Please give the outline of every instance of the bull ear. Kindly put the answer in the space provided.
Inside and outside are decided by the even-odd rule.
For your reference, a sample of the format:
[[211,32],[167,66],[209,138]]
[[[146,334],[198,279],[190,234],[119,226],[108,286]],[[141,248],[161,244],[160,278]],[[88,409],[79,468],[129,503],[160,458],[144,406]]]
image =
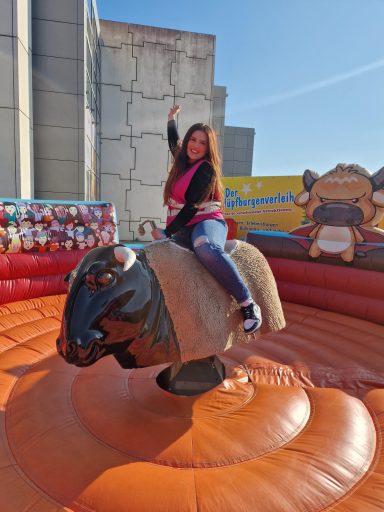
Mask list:
[[136,255],[134,251],[131,249],[127,247],[123,246],[118,246],[114,248],[114,253],[115,257],[118,262],[123,263],[123,270],[126,271],[133,265],[136,259]]
[[381,189],[382,188],[384,188],[384,167],[383,167],[373,175],[370,179],[373,189],[374,192]]
[[303,207],[309,202],[310,196],[309,192],[308,192],[305,190],[304,190],[301,192],[295,197],[294,202],[297,206]]
[[319,177],[320,176],[316,173],[308,169],[304,172],[303,177],[303,183],[304,189],[308,192],[310,192],[312,187]]
[[373,193],[372,198],[372,202],[374,205],[379,207],[382,208],[384,207],[384,189],[382,190],[378,190]]

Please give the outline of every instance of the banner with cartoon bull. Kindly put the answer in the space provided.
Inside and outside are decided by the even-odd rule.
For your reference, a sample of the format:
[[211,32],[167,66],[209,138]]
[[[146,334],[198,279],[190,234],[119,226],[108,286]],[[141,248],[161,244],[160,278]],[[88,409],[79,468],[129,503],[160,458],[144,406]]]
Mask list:
[[295,198],[295,204],[303,209],[309,223],[302,227],[291,231],[292,234],[307,239],[303,245],[306,249],[310,258],[316,259],[321,256],[339,259],[346,263],[353,263],[356,257],[367,258],[367,252],[374,250],[384,251],[384,230],[379,227],[384,217],[384,167],[372,174],[364,168],[356,164],[339,164],[334,168],[321,176],[317,173],[309,170],[305,171],[303,177],[303,189]]
[[[353,265],[356,267],[384,271],[384,167],[373,173],[356,164],[341,164],[321,175],[311,170],[306,170],[301,179],[300,191],[294,195],[294,203],[302,213],[301,221],[294,228],[282,229],[274,237],[266,236],[265,229],[259,228],[248,233],[247,240],[255,245],[266,255],[306,260],[310,259],[324,263]],[[294,215],[290,215],[289,220],[294,219]]]

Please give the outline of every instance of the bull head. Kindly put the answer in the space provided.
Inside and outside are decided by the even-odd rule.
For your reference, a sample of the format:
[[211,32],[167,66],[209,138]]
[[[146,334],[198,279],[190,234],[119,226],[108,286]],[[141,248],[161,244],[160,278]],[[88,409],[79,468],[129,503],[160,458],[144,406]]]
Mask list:
[[[121,352],[135,339],[143,333],[146,315],[151,303],[151,278],[145,258],[137,257],[133,250],[123,246],[112,246],[92,249],[69,276],[69,291],[65,306],[60,335],[57,341],[57,351],[67,362],[80,366],[88,366],[104,356]],[[125,327],[120,326],[123,319]]]

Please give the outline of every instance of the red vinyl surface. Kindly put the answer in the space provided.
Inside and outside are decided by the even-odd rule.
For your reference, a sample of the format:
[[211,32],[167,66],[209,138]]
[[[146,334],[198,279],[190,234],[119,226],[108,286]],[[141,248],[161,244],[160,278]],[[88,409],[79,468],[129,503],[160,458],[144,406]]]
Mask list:
[[74,250],[69,252],[62,251],[42,253],[26,254],[3,254],[0,258],[0,304],[38,297],[53,295],[66,292],[64,278],[69,272],[75,268],[79,261],[83,258],[87,251],[85,250]]
[[347,267],[343,267],[283,258],[269,257],[268,260],[277,282],[280,298],[286,301],[318,308],[327,311],[331,311],[374,322],[384,325],[384,273]]

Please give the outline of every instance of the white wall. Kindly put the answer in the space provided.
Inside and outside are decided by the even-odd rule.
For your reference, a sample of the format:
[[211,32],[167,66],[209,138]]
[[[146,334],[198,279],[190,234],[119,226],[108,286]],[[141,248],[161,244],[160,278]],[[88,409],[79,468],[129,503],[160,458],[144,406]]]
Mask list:
[[139,223],[148,218],[156,221],[158,225],[164,226],[166,211],[162,204],[162,195],[170,159],[167,142],[166,126],[168,110],[175,103],[182,104],[182,111],[179,116],[179,131],[181,137],[192,123],[199,122],[211,123],[212,117],[213,83],[215,40],[214,36],[122,23],[100,20],[102,48],[102,104],[101,199],[114,202],[118,211],[120,240],[149,240],[150,236],[138,237],[137,230]]

